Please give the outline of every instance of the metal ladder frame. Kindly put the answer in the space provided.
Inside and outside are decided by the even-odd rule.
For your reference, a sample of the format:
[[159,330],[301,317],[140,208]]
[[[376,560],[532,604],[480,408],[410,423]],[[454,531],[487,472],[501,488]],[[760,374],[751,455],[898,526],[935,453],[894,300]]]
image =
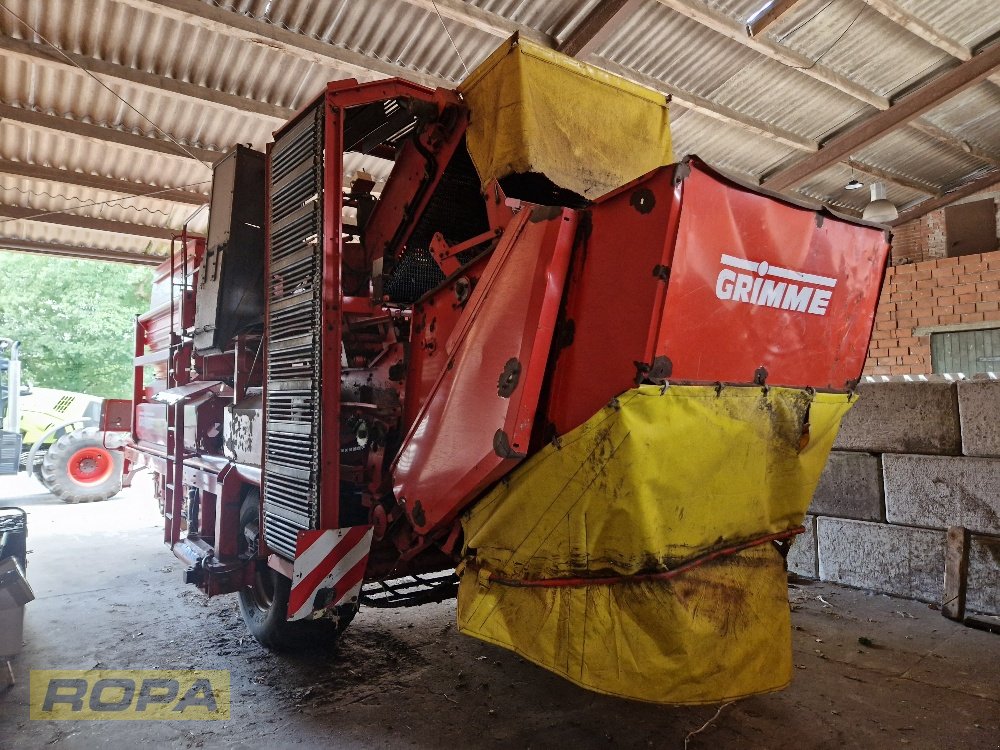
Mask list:
[[[177,237],[172,238],[170,253],[170,340],[167,363],[167,385],[169,389],[186,384],[189,380],[190,355],[193,338],[187,335],[184,327],[187,316],[187,296],[192,287],[189,279],[188,256],[188,236],[185,228],[180,237],[182,252],[180,281],[177,280],[176,255]],[[167,471],[164,480],[164,544],[170,548],[180,540],[184,497],[184,461],[186,457],[184,442],[184,407],[187,399],[182,398],[167,405],[166,465]]]

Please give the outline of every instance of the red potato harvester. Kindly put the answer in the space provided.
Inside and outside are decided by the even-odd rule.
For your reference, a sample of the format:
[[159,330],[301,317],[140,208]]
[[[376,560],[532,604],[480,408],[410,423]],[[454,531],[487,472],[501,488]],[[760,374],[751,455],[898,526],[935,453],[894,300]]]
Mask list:
[[[400,80],[334,82],[277,132],[264,155],[239,146],[216,165],[207,241],[182,235],[156,276],[152,309],[137,321],[135,401],[107,404],[105,427],[132,424],[125,470],[151,469],[162,505],[165,542],[187,566],[186,579],[211,596],[236,592],[250,632],[268,648],[289,648],[326,629],[335,638],[361,606],[408,606],[457,596],[460,630],[505,647],[592,690],[661,703],[709,702],[783,688],[791,675],[790,628],[783,555],[800,525],[863,365],[890,241],[887,232],[736,184],[694,157],[673,161],[664,97],[514,37],[471,74],[457,91],[428,89]],[[360,157],[385,168],[384,181],[358,171]]]

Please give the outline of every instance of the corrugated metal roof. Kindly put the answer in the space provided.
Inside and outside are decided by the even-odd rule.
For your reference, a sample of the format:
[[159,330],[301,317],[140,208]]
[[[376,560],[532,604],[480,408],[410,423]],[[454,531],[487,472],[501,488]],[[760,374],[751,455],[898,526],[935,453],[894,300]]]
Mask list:
[[[214,5],[275,24],[313,38],[381,60],[457,82],[465,76],[462,63],[437,16],[417,6],[398,0],[323,0],[319,2],[297,3],[263,0],[225,0]],[[496,45],[496,36],[450,21],[447,29],[470,69],[488,55]]]
[[934,108],[924,119],[964,140],[1000,154],[1000,87],[990,82],[984,82],[973,88],[956,96]]
[[[165,256],[169,251],[169,242],[164,240],[143,238],[130,235],[31,221],[16,220],[2,223],[2,236],[11,240],[26,240],[35,242],[74,246],[82,248],[95,248],[142,255]],[[1,242],[0,249],[4,249]]]
[[[752,180],[759,179],[783,163],[791,156],[799,152],[773,140],[744,131],[737,136],[717,127],[714,119],[689,110],[674,120],[671,127],[674,153],[677,159],[693,153],[722,171],[732,173],[739,177]],[[743,148],[734,149],[731,144],[736,136],[743,140]]]
[[[316,96],[326,81],[345,77],[347,68],[363,80],[384,77],[385,65],[455,83],[491,52],[513,27],[528,28],[558,44],[569,38],[600,0],[471,0],[470,17],[462,21],[462,3],[448,0],[441,20],[428,0],[316,0],[201,0],[206,12],[252,20],[265,33],[251,39],[156,5],[132,0],[5,0],[5,5],[37,29],[38,36],[0,9],[0,36],[38,44],[26,55],[0,51],[0,102],[126,132],[151,136],[162,130],[184,147],[224,151],[238,141],[262,148],[281,120],[251,112],[257,101],[292,111]],[[585,59],[630,70],[707,107],[712,116],[677,106],[673,132],[676,154],[695,153],[740,178],[761,179],[809,154],[762,133],[774,128],[803,142],[821,142],[875,114],[873,106],[832,78],[836,76],[877,96],[896,97],[961,62],[928,39],[895,23],[862,0],[803,0],[764,33],[765,42],[809,62],[801,66],[782,61],[694,20],[656,0],[642,0],[629,17],[616,18],[604,39]],[[923,119],[953,137],[950,144],[906,126],[858,150],[852,157],[903,182],[888,184],[890,199],[905,207],[928,197],[905,184],[921,184],[930,192],[954,186],[985,170],[991,160],[968,152],[1000,154],[1000,86],[986,81],[934,107]],[[125,180],[144,186],[182,187],[207,193],[208,168],[196,160],[6,120],[0,121],[0,159]],[[176,227],[194,207],[155,199],[114,200],[120,195],[72,185],[0,175],[2,203],[162,227]],[[954,46],[975,49],[1000,32],[1000,4],[994,0],[893,0],[895,5]],[[163,252],[165,243],[122,235],[21,220],[0,223],[0,245],[3,237]],[[36,55],[46,47],[42,37],[63,50],[202,88],[186,95],[118,78],[101,77],[106,87],[76,67]],[[859,212],[867,201],[867,191],[843,191],[851,168],[837,163],[797,185],[799,194]],[[737,30],[766,0],[683,0]],[[289,30],[329,46],[324,61],[267,38],[267,28]],[[365,74],[333,59],[340,53],[364,56],[382,65],[382,71]],[[365,169],[384,181],[390,163],[350,157],[348,170]],[[242,98],[233,106],[198,98],[207,90]],[[81,209],[81,202],[105,204]]]
[[[806,197],[829,205],[838,210],[860,214],[868,203],[870,198],[870,184],[875,180],[865,174],[852,171],[847,165],[837,164],[813,176],[802,184],[797,192]],[[891,183],[886,183],[887,198],[901,208],[905,208],[918,201],[925,199],[927,195],[907,187]],[[863,188],[851,191],[844,187],[853,177],[864,183]]]
[[[80,216],[128,223],[140,226],[181,230],[185,220],[194,210],[194,206],[145,197],[129,197],[125,194],[46,181],[5,175],[0,175],[0,194],[4,205],[30,208],[38,214],[40,221],[45,221],[46,213],[63,211]],[[201,233],[207,226],[207,220],[201,214],[190,227],[191,231]],[[6,221],[0,217],[0,228]]]
[[959,182],[983,166],[981,161],[970,155],[943,144],[939,141],[912,129],[899,129],[858,152],[858,160],[869,165],[906,176],[934,188],[943,189]]
[[996,0],[950,0],[946,2],[939,0],[895,0],[896,4],[945,37],[953,40],[966,47],[975,48],[984,40],[992,38],[1000,31],[1000,16]]
[[821,65],[845,76],[876,93],[888,96],[904,90],[935,70],[949,63],[949,55],[890,21],[862,0],[841,0],[831,3],[826,0],[812,0],[800,4],[765,32],[769,38],[802,54]]
[[575,0],[548,0],[544,2],[533,2],[529,0],[472,0],[471,4],[502,17],[537,30],[560,41],[564,41],[570,33],[586,15],[599,5],[602,0],[589,0],[582,2]]

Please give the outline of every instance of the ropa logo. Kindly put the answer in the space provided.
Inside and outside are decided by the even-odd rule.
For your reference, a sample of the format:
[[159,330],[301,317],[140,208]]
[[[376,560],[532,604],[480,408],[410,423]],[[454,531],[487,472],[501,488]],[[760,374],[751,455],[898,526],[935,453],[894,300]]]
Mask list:
[[756,262],[722,254],[721,259],[722,269],[717,276],[715,291],[719,299],[818,315],[825,315],[836,284],[836,279],[769,265],[766,261]]
[[79,720],[83,719],[146,720],[201,720],[230,718],[230,686],[229,673],[225,671],[159,670],[99,670],[79,671],[57,670],[32,670],[30,677],[30,718],[34,720]]

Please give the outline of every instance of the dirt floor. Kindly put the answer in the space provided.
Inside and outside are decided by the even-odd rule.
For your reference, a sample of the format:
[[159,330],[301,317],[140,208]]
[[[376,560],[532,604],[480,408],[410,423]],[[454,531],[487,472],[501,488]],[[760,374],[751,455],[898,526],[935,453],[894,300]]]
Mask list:
[[[887,747],[938,748],[1000,748],[1000,636],[955,625],[927,605],[821,584],[791,585],[796,670],[792,687],[780,693],[751,698],[719,707],[671,708],[628,702],[587,692],[502,650],[456,633],[453,602],[395,611],[363,610],[335,648],[302,656],[273,656],[246,635],[232,596],[209,601],[181,580],[181,566],[161,544],[158,514],[145,482],[102,504],[64,506],[28,478],[0,477],[0,505],[17,504],[29,511],[29,578],[38,599],[27,606],[24,649],[13,665],[20,682],[0,697],[0,748],[125,748],[148,742],[176,748],[297,747],[542,747],[795,748]],[[28,721],[28,670],[49,669],[231,669],[233,717],[228,721],[193,722],[103,721]]]

